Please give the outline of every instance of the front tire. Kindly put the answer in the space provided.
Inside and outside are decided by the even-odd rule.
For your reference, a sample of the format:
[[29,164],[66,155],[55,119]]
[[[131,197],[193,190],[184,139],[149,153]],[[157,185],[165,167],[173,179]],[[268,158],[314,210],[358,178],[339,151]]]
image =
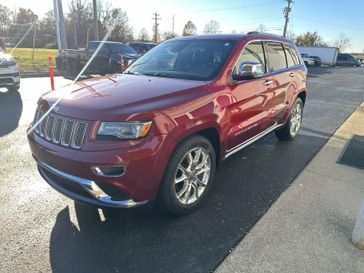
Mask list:
[[15,85],[7,87],[8,91],[13,92],[15,92],[19,90],[20,86],[18,83],[17,85]]
[[296,137],[301,126],[303,111],[303,103],[301,99],[297,98],[294,103],[291,110],[287,123],[281,128],[276,130],[275,133],[279,140],[286,141],[294,139]]
[[161,184],[157,198],[157,205],[163,210],[175,215],[184,215],[190,213],[196,209],[205,198],[210,188],[213,181],[216,167],[216,158],[215,151],[209,140],[202,136],[198,135],[193,135],[180,143],[172,154],[162,179]]

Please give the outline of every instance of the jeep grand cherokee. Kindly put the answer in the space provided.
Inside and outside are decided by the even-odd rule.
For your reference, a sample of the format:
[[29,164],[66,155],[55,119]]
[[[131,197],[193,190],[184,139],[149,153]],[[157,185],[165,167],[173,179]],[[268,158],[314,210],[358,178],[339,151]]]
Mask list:
[[189,213],[198,207],[205,198],[213,182],[217,163],[273,131],[280,140],[290,140],[296,137],[300,127],[306,96],[306,68],[291,40],[272,35],[252,33],[245,35],[217,35],[186,37],[169,40],[160,44],[141,57],[123,73],[85,80],[53,92],[46,93],[40,98],[34,121],[28,132],[28,140],[40,174],[50,185],[63,194],[77,201],[102,207],[130,208],[154,201],[162,208],[171,213],[179,215]]

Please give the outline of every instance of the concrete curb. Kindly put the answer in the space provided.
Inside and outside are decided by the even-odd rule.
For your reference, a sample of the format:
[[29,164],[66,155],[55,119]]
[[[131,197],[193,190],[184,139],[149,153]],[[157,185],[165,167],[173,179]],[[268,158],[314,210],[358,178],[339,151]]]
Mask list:
[[[49,72],[21,72],[20,74],[21,78],[25,78],[38,77],[49,77]],[[57,71],[55,71],[54,74],[54,76],[61,76],[61,73]]]

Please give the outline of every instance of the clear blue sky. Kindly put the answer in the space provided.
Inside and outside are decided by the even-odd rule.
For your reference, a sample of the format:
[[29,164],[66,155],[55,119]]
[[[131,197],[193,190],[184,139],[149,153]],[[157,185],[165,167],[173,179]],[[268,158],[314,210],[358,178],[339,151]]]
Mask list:
[[[141,1],[119,0],[106,0],[114,6],[126,10],[129,17],[130,24],[133,28],[136,37],[143,26],[152,34],[152,12],[158,12],[161,18],[160,25],[161,32],[172,29],[172,16],[175,15],[175,30],[179,35],[187,20],[191,20],[196,24],[198,33],[202,32],[206,22],[213,19],[219,22],[221,31],[229,33],[234,30],[238,33],[256,29],[260,24],[264,24],[269,32],[281,34],[284,23],[282,9],[287,3],[283,0],[210,0],[151,0]],[[307,31],[317,31],[326,42],[331,42],[342,32],[352,40],[349,51],[362,52],[364,48],[364,0],[347,0],[343,1],[331,0],[295,0],[292,9],[289,29],[296,34],[303,33]],[[40,16],[53,7],[53,0],[0,0],[2,4],[12,9],[23,6],[30,8]],[[64,11],[67,11],[68,0],[63,0]]]

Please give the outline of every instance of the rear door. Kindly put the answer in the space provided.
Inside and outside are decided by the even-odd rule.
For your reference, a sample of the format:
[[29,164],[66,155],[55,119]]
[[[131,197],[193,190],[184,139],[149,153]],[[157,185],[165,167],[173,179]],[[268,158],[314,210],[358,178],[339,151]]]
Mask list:
[[[250,80],[234,81],[231,80],[230,89],[233,101],[229,108],[230,112],[230,124],[228,146],[228,152],[233,150],[238,147],[240,143],[242,143],[260,133],[265,125],[261,123],[265,121],[267,114],[268,107],[271,103],[272,95],[271,95],[274,88],[274,82],[271,75],[265,74],[264,76]],[[251,63],[262,64],[266,73],[266,60],[264,50],[263,43],[259,41],[254,41],[245,46],[240,55],[233,70],[234,74],[242,64],[246,63],[253,64]]]
[[285,51],[282,43],[278,42],[268,41],[270,42],[265,42],[265,46],[268,58],[268,70],[274,79],[275,87],[272,91],[272,99],[270,105],[267,107],[269,108],[267,118],[265,124],[268,127],[278,123],[285,113],[288,107],[287,102],[287,94],[292,77],[295,77],[295,71],[292,65],[292,69],[287,69],[288,65]]

